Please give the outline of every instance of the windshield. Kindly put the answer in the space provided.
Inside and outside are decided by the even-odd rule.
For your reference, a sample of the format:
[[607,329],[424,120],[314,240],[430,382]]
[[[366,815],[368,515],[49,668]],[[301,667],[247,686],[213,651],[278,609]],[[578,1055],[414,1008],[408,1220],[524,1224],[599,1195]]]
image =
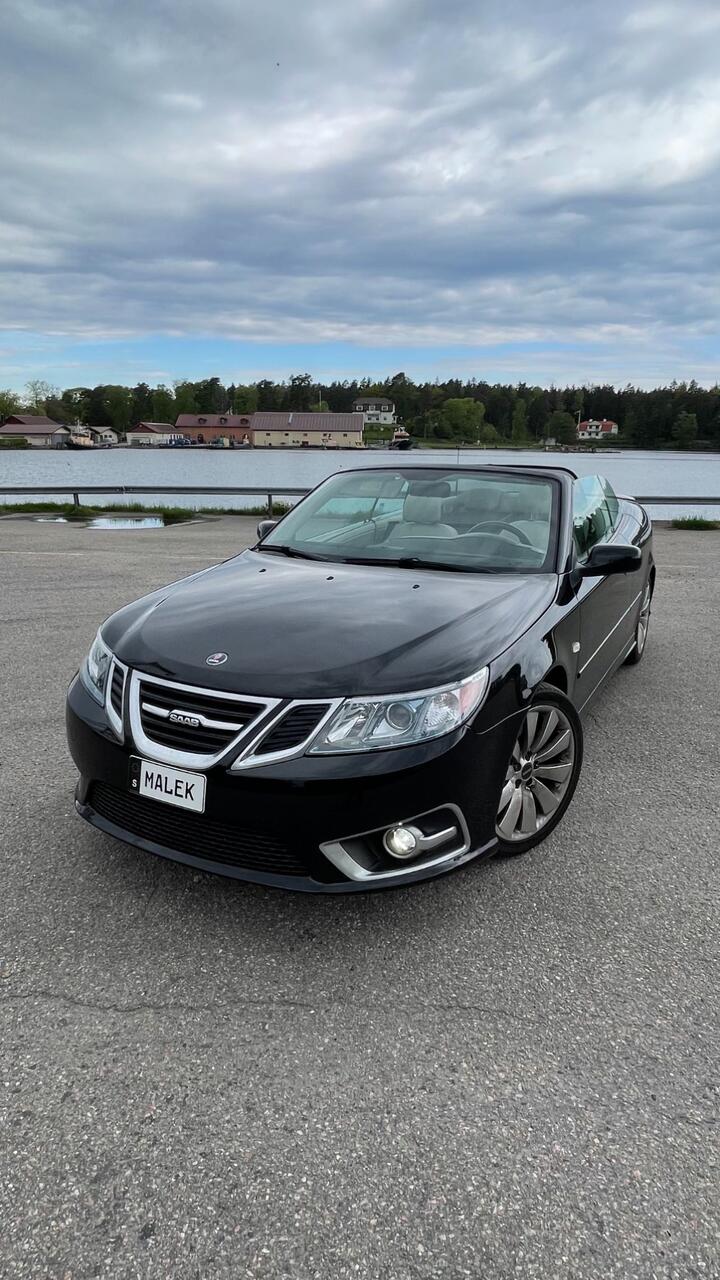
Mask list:
[[480,572],[546,572],[554,567],[557,539],[559,486],[555,480],[538,474],[415,467],[349,472],[332,476],[295,507],[260,544],[263,551],[337,561],[402,565]]

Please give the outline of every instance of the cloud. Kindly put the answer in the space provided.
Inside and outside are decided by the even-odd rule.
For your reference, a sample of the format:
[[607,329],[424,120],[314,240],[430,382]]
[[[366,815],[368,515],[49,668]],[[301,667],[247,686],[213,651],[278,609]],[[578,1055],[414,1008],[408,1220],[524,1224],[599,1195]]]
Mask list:
[[0,144],[0,312],[13,329],[96,341],[161,334],[263,343],[314,342],[401,346],[581,343],[604,360],[614,352],[678,351],[717,333],[719,253],[716,226],[720,178],[720,99],[711,31],[716,10],[704,3],[580,6],[563,0],[491,0],[480,7],[472,0],[357,0],[351,7],[324,0],[268,0],[261,6],[238,6],[234,0],[98,7],[93,0],[9,0],[5,12],[4,111],[9,116]]

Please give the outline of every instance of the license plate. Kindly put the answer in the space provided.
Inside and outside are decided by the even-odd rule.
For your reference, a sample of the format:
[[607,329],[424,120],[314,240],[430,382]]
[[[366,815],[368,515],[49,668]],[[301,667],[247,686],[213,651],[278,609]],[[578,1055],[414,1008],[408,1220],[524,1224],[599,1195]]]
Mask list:
[[197,812],[204,813],[205,801],[206,777],[202,774],[192,773],[136,757],[130,757],[130,789],[140,795],[152,798],[167,804]]

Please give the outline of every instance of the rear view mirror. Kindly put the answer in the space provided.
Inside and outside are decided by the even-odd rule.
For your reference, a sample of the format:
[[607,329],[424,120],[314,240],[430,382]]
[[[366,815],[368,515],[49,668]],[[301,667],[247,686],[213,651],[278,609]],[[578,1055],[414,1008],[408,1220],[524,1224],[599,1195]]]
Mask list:
[[342,497],[385,498],[398,496],[404,489],[406,482],[405,476],[390,476],[382,474],[373,476],[362,473],[356,476],[349,476],[343,487]]
[[256,529],[258,539],[262,540],[270,531],[276,527],[278,521],[269,519],[266,519],[259,522]]
[[642,561],[642,554],[639,547],[628,544],[622,545],[598,543],[590,551],[587,563],[580,566],[580,572],[583,577],[601,576],[631,572],[640,568]]

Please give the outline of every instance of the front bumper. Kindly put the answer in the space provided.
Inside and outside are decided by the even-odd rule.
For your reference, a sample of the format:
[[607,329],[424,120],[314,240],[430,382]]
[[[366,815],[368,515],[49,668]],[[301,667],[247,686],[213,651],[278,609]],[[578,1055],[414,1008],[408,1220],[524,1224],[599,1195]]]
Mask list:
[[[80,774],[75,803],[81,817],[107,833],[149,852],[224,876],[308,892],[349,892],[417,881],[441,874],[465,862],[492,853],[497,843],[494,828],[498,799],[516,728],[514,717],[481,733],[466,727],[446,737],[414,747],[337,757],[301,757],[236,773],[220,765],[207,771],[206,812],[197,815],[130,792],[129,757],[137,753],[131,741],[119,742],[104,714],[76,677],[69,689],[66,716],[69,747]],[[347,875],[321,850],[362,833],[380,830],[452,806],[458,811],[466,838],[461,852],[444,860],[422,858],[416,863],[396,862],[385,853],[382,874],[357,880]]]

